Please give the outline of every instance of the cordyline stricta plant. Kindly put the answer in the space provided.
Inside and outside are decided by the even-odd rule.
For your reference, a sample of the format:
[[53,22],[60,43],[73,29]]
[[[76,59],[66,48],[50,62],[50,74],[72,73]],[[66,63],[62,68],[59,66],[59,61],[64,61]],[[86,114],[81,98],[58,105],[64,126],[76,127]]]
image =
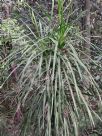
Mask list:
[[[79,132],[78,129],[80,121],[80,117],[87,116],[91,125],[94,126],[94,121],[93,116],[97,116],[101,120],[97,113],[93,109],[90,105],[88,98],[91,97],[96,98],[101,102],[101,98],[99,93],[99,89],[89,69],[89,64],[85,63],[81,56],[85,54],[83,48],[84,48],[82,42],[84,39],[81,34],[78,27],[73,24],[68,23],[68,17],[65,16],[65,11],[67,12],[69,5],[62,0],[58,0],[57,5],[57,12],[58,13],[54,14],[54,0],[52,2],[51,15],[46,14],[46,19],[37,14],[36,10],[30,7],[26,3],[25,7],[29,8],[30,13],[29,15],[32,22],[32,27],[27,24],[23,22],[27,29],[29,33],[24,35],[21,37],[15,40],[15,42],[19,41],[19,40],[23,42],[20,48],[12,53],[10,57],[8,57],[10,62],[11,58],[14,60],[13,57],[16,58],[15,62],[17,66],[15,69],[18,71],[19,78],[18,83],[20,89],[18,93],[18,98],[19,102],[23,109],[23,119],[21,127],[21,131],[20,135],[24,136],[28,136],[30,133],[36,136],[65,136],[72,135],[79,136]],[[91,59],[91,57],[86,55],[91,61],[95,64],[94,60]],[[88,85],[84,83],[84,81],[88,81]],[[86,76],[82,73],[87,73],[87,76]],[[19,55],[19,58],[16,56]],[[56,22],[56,24],[53,23]]]

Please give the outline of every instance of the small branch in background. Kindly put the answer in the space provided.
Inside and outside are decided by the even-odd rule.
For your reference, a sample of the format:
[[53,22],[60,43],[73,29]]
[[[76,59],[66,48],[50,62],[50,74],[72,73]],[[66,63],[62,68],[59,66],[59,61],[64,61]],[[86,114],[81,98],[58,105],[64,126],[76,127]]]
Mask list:
[[[85,31],[83,34],[83,36],[85,40],[83,43],[83,47],[85,50],[85,55],[83,55],[83,59],[85,64],[86,64],[88,69],[90,70],[90,64],[91,50],[90,51],[91,43],[91,27],[90,23],[91,25],[90,18],[91,14],[90,13],[91,8],[91,4],[90,0],[85,0],[83,6],[82,10],[85,11],[86,11],[85,17],[83,17],[82,25],[83,31]],[[87,80],[89,76],[87,72],[85,70],[83,78],[83,86],[87,89],[91,88],[90,87],[90,82],[91,81]]]
[[[85,29],[86,31],[85,38],[87,42],[85,42],[86,52],[89,57],[90,55],[90,49],[91,43],[90,30],[91,32],[90,25],[90,14],[91,4],[90,0],[86,0],[85,5],[86,11],[85,24]],[[90,60],[88,58],[87,62],[88,60],[88,64]]]

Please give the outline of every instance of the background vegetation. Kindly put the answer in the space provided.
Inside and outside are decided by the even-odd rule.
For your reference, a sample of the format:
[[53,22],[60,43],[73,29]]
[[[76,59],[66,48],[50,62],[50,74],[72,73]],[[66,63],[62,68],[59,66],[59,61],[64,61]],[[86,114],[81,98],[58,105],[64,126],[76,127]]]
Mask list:
[[74,1],[66,0],[52,0],[37,1],[37,0],[17,1],[5,0],[0,3],[1,8],[0,17],[0,136],[72,136],[102,136],[101,126],[102,128],[102,99],[101,101],[102,93],[102,42],[102,25],[101,21],[102,17],[102,12],[101,10],[102,4],[101,0],[96,1],[92,0],[72,0]]

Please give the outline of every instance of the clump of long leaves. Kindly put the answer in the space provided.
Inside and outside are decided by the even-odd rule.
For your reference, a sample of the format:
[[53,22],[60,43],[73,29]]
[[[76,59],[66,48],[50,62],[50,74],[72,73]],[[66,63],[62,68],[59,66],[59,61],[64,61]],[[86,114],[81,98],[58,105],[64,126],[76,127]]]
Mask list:
[[[54,8],[54,0],[52,3],[51,18],[49,18],[46,23],[46,18],[44,21],[41,16],[36,18],[36,14],[34,10],[29,6],[31,18],[34,29],[34,31],[26,24],[27,30],[29,28],[30,34],[20,37],[27,40],[26,45],[19,49],[21,50],[17,50],[15,54],[19,54],[19,61],[17,61],[17,66],[14,70],[21,69],[19,76],[19,82],[18,80],[20,90],[19,93],[19,101],[20,105],[24,108],[24,119],[22,125],[21,136],[28,136],[32,130],[32,134],[38,136],[67,136],[71,134],[78,136],[78,128],[80,120],[80,116],[88,116],[91,125],[94,125],[93,115],[97,116],[100,119],[96,112],[92,109],[87,98],[91,96],[95,98],[96,96],[101,102],[101,98],[99,94],[99,89],[91,74],[89,70],[89,64],[86,64],[81,57],[81,55],[85,55],[84,51],[82,49],[82,41],[83,39],[79,30],[75,25],[69,24],[64,15],[64,9],[63,4],[64,4],[63,0],[58,0],[58,14],[56,14],[56,19],[57,21],[55,26],[52,20],[54,20],[53,14]],[[89,57],[91,56],[85,56],[93,62],[95,62]],[[88,81],[88,85],[83,83],[84,81]],[[13,58],[15,52],[11,54]],[[86,77],[83,73],[86,73]]]

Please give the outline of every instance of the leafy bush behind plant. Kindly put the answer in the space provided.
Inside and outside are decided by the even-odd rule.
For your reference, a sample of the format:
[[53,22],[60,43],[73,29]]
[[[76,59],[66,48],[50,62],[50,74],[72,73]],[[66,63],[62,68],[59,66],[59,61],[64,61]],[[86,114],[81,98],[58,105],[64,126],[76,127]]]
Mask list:
[[[93,98],[98,97],[101,103],[101,98],[99,92],[99,88],[89,70],[89,64],[86,64],[84,60],[80,57],[85,54],[83,48],[82,42],[84,39],[81,34],[78,28],[73,25],[68,23],[64,17],[63,0],[58,0],[58,15],[56,15],[57,22],[55,26],[51,20],[55,19],[53,16],[53,5],[52,8],[52,12],[50,20],[46,22],[41,19],[41,17],[37,18],[33,9],[27,5],[25,6],[29,8],[31,16],[32,24],[34,28],[34,32],[28,24],[25,24],[27,29],[29,30],[29,33],[21,36],[21,37],[14,40],[14,42],[22,41],[23,44],[21,44],[19,49],[13,51],[7,59],[7,63],[9,59],[11,63],[13,59],[16,64],[16,69],[21,69],[19,76],[18,84],[20,89],[18,97],[20,108],[22,107],[24,111],[24,117],[23,119],[21,135],[24,136],[28,135],[32,129],[33,135],[40,136],[40,135],[49,136],[54,135],[63,136],[67,136],[71,134],[78,136],[79,135],[78,130],[79,125],[80,127],[80,117],[84,116],[84,115],[88,117],[91,125],[94,125],[93,115],[98,117],[101,120],[97,113],[93,110],[88,100],[88,98],[92,96]],[[90,90],[86,83],[86,87],[83,82],[83,81],[89,80],[88,81],[91,88]],[[96,63],[90,57],[86,55],[86,57],[90,59],[95,65]],[[19,61],[16,55],[19,54]],[[82,73],[87,73],[87,77]]]

